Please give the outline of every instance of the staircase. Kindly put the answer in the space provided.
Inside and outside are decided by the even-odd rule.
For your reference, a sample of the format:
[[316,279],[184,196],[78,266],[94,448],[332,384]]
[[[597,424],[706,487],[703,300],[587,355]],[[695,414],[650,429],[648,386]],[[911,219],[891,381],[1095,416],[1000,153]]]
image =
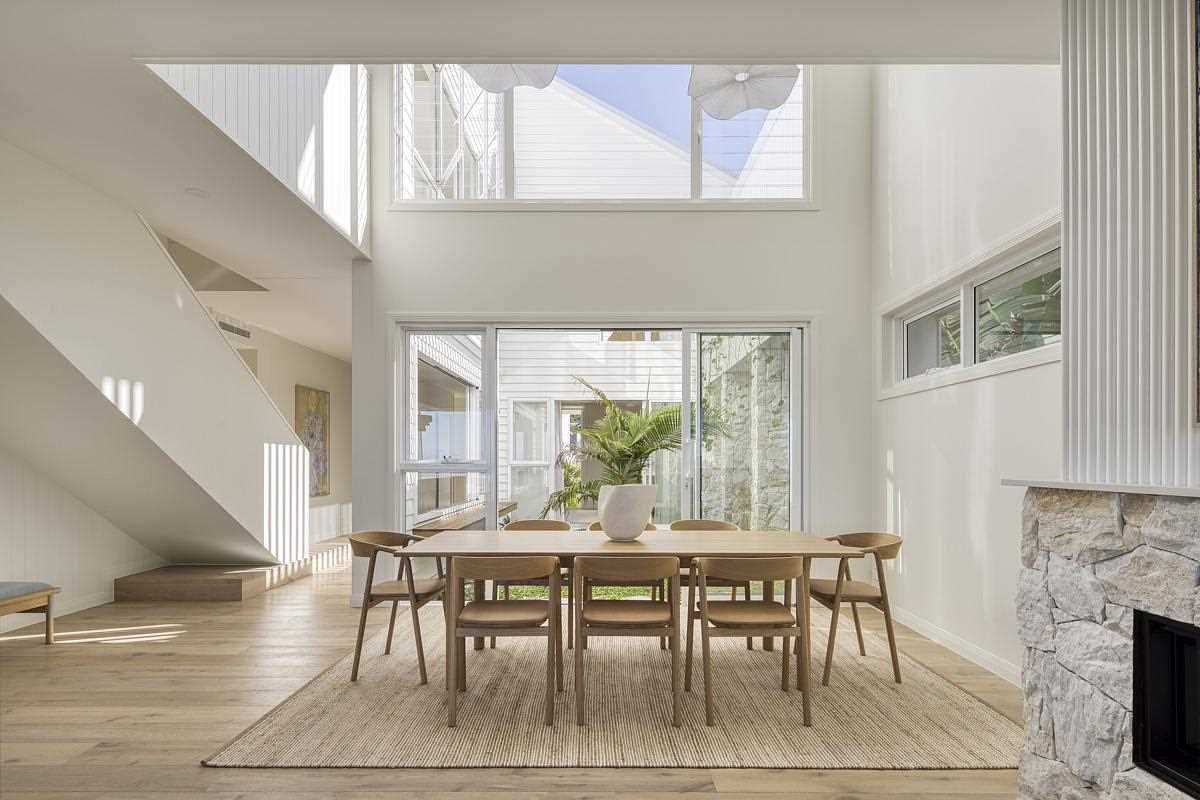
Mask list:
[[307,556],[307,453],[280,412],[221,333],[153,232],[135,212],[19,149],[0,141],[0,240],[6,244],[0,272],[0,443],[172,564],[274,564],[300,561]]

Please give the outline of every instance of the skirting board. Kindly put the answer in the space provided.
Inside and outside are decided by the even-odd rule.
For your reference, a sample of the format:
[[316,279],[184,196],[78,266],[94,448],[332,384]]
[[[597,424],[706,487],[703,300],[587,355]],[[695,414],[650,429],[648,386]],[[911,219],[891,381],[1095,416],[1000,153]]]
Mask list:
[[1009,662],[952,633],[945,630],[919,616],[901,608],[893,607],[893,615],[896,621],[910,628],[931,640],[946,647],[958,655],[980,666],[1016,686],[1021,686],[1021,669],[1020,665]]

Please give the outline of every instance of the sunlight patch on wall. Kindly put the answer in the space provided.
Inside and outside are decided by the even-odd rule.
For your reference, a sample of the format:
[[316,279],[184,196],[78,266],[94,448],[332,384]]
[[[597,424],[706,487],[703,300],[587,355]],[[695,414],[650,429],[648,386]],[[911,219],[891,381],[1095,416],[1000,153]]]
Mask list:
[[309,455],[307,449],[300,445],[264,443],[263,466],[263,544],[280,562],[287,563],[306,557],[308,550]]
[[128,418],[136,425],[140,424],[145,409],[145,388],[142,381],[131,381],[125,378],[118,379],[106,375],[101,378],[101,391],[108,400],[118,407],[122,414]]

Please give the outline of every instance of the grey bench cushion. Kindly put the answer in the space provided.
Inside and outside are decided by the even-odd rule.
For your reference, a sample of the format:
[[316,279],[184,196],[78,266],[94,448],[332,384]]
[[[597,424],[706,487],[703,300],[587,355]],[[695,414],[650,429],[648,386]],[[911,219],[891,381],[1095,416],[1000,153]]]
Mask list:
[[49,584],[40,582],[18,581],[0,581],[0,600],[5,600],[20,596],[47,590],[55,588]]

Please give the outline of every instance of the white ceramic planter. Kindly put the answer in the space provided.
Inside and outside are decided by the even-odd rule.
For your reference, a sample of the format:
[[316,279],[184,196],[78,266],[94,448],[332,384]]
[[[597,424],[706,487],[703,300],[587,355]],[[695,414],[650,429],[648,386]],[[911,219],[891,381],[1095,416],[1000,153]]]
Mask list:
[[633,541],[644,532],[652,514],[657,494],[656,487],[652,485],[629,484],[631,485],[608,486],[602,487],[598,504],[600,508],[600,520],[603,531],[611,539],[617,541]]

